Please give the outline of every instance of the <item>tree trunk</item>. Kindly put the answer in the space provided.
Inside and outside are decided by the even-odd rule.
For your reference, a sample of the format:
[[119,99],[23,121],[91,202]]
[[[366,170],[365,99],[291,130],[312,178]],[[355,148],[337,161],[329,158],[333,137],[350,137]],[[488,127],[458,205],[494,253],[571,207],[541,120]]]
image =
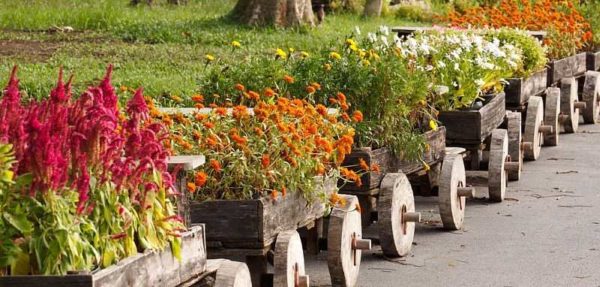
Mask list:
[[242,23],[252,25],[271,25],[287,27],[299,25],[303,24],[314,25],[314,16],[312,8],[311,0],[239,0],[232,12],[234,19]]
[[366,5],[365,3],[364,15],[368,17],[379,17],[381,14],[383,5],[383,1],[381,0],[367,0]]

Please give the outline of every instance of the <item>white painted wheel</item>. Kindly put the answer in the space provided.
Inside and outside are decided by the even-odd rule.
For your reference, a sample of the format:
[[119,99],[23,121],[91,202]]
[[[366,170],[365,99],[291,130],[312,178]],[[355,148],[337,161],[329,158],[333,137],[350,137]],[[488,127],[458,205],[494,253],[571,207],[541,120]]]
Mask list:
[[276,239],[274,257],[274,269],[273,286],[284,287],[296,287],[300,286],[307,287],[309,286],[309,278],[305,271],[304,258],[301,240],[299,235],[295,230],[280,232]]

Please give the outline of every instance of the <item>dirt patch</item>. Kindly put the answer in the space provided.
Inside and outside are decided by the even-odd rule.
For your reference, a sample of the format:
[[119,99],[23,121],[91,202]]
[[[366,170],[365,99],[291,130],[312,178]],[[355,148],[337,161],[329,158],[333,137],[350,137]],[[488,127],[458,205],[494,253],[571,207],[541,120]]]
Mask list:
[[48,59],[57,51],[61,43],[30,40],[0,40],[0,58],[13,58],[22,59],[33,62],[44,61]]

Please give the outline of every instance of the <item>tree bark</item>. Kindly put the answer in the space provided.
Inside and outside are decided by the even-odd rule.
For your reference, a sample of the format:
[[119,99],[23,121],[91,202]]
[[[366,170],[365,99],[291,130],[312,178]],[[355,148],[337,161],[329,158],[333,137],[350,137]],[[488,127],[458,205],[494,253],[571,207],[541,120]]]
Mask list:
[[365,3],[364,15],[368,17],[379,17],[381,14],[383,5],[383,1],[381,0],[367,0],[366,5]]
[[302,24],[314,25],[314,14],[312,8],[311,0],[239,0],[232,12],[232,17],[236,20],[242,23],[252,25],[272,25],[285,27],[301,25]]

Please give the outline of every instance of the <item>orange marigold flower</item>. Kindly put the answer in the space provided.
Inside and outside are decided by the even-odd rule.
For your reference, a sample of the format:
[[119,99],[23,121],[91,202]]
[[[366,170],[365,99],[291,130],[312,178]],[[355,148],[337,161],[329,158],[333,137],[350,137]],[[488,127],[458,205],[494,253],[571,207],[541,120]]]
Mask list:
[[204,100],[204,99],[203,95],[197,94],[192,96],[192,101],[193,101],[197,103],[203,102]]
[[327,115],[327,109],[324,105],[318,104],[316,107],[317,112],[321,115],[323,116]]
[[219,161],[215,160],[216,159],[211,159],[210,161],[210,165],[212,169],[219,173],[220,172],[222,171],[222,167]]
[[357,122],[362,122],[363,120],[363,116],[362,112],[357,110],[353,112],[352,119],[353,121],[359,123]]
[[264,91],[264,95],[269,98],[275,96],[276,94],[274,90],[270,88],[266,88]]
[[285,75],[283,78],[283,80],[289,84],[291,84],[295,82],[295,80],[292,76],[288,75]]
[[284,187],[281,189],[282,197],[285,197],[287,193],[287,189]]
[[242,105],[238,105],[233,108],[232,114],[234,118],[239,119],[246,117],[249,115],[247,107]]
[[316,92],[316,89],[312,86],[308,86],[306,87],[306,91],[308,94],[312,94]]
[[338,104],[338,100],[334,98],[329,98],[329,102],[332,104]]
[[278,196],[278,191],[274,189],[273,189],[271,193],[271,198],[274,200],[276,200]]
[[380,166],[378,164],[374,163],[371,166],[371,171],[378,173],[380,172]]
[[361,169],[365,171],[369,171],[370,170],[369,166],[363,158],[359,158],[359,165]]
[[237,84],[233,87],[238,91],[242,92],[245,91],[246,88],[241,84],[237,83],[239,84]]
[[198,172],[197,172],[195,176],[195,180],[194,182],[196,186],[201,187],[205,185],[207,181],[208,177],[206,173],[202,171]]
[[267,154],[263,154],[261,158],[261,164],[262,168],[266,168],[265,169],[270,165],[270,156]]
[[316,169],[316,173],[319,175],[324,175],[325,173],[325,168],[323,164],[319,163],[318,165],[317,163]]
[[207,145],[211,147],[214,147],[218,145],[218,142],[215,136],[211,134],[211,136],[210,134],[206,140]]
[[349,109],[349,105],[345,102],[341,102],[340,106],[342,110],[347,111]]
[[342,115],[342,119],[346,121],[350,121],[350,118],[348,114],[344,112]]
[[337,98],[340,102],[344,103],[342,102],[346,102],[346,98],[345,94],[341,93],[343,92],[338,92],[337,94]]
[[188,182],[187,184],[187,188],[188,192],[193,193],[196,191],[197,187],[195,183],[193,182]]
[[313,87],[317,90],[321,90],[322,87],[321,86],[319,83],[314,82],[312,83],[311,84],[312,88]]
[[214,110],[217,115],[224,116],[227,114],[227,109],[222,107],[219,107]]
[[346,204],[346,202],[345,197],[340,196],[338,193],[333,193],[330,197],[329,201],[332,206],[344,207]]
[[247,138],[240,136],[237,134],[233,134],[231,137],[233,141],[237,143],[238,145],[243,146],[247,144]]
[[248,98],[252,100],[258,100],[260,99],[260,95],[257,93],[253,91],[249,91],[248,94]]
[[264,135],[264,131],[260,128],[259,127],[255,127],[254,130],[254,131],[259,137]]
[[204,122],[203,125],[205,128],[210,129],[214,128],[215,124],[211,122],[207,121],[208,122]]
[[205,107],[202,103],[197,103],[193,106],[197,109],[201,109]]

